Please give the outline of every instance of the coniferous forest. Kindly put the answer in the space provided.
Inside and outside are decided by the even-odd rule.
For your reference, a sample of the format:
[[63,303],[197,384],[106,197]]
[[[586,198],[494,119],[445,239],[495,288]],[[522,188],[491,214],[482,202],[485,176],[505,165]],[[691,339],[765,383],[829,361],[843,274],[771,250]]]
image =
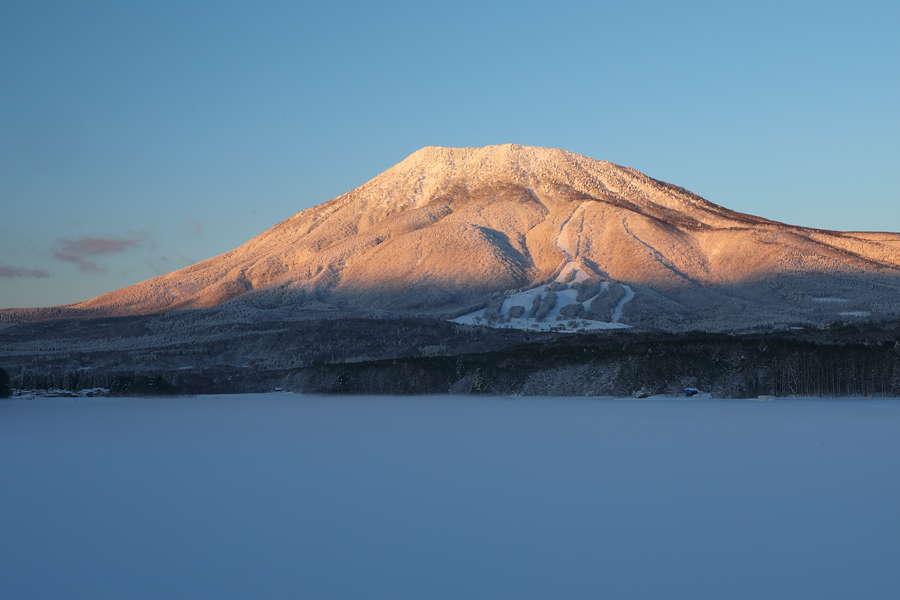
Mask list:
[[368,319],[345,317],[283,321],[224,320],[211,311],[200,319],[190,314],[47,322],[17,325],[0,330],[0,365],[7,370],[13,390],[82,390],[102,387],[115,395],[152,395],[257,392],[278,389],[307,393],[346,394],[429,394],[462,393],[511,395],[632,396],[679,393],[694,387],[721,397],[792,396],[900,396],[900,322],[845,322],[824,327],[737,335],[694,332],[677,334],[632,330],[573,333],[522,331],[456,324],[432,318]]

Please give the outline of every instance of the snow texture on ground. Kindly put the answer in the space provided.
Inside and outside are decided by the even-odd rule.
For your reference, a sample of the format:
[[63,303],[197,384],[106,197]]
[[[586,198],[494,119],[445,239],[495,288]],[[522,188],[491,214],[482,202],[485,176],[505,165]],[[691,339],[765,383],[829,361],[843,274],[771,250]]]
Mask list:
[[[503,301],[500,314],[509,319],[502,321],[489,321],[484,318],[485,309],[481,309],[451,320],[454,322],[464,324],[478,324],[501,328],[510,328],[526,330],[542,330],[559,329],[566,331],[627,328],[631,326],[618,322],[624,305],[635,296],[629,286],[624,286],[626,294],[613,309],[610,322],[599,321],[583,318],[556,320],[564,306],[576,303],[577,292],[569,285],[567,289],[556,292],[556,304],[541,321],[529,317],[528,312],[536,296],[546,294],[546,286],[539,286],[528,290],[511,293]],[[525,306],[525,313],[519,318],[508,317],[508,312],[511,306]],[[582,303],[587,306],[598,296],[594,296]],[[586,278],[577,279],[583,271],[576,269],[576,282]],[[561,281],[560,277],[568,275],[564,269],[557,281]],[[604,281],[602,289],[606,289],[608,283]],[[575,322],[570,327],[569,322]]]
[[[547,293],[547,286],[543,285],[526,290],[508,294],[500,309],[501,320],[485,320],[486,307],[451,320],[463,324],[479,324],[502,328],[510,328],[528,330],[541,330],[560,329],[564,331],[579,331],[627,328],[631,326],[619,322],[625,304],[634,298],[634,291],[628,286],[624,284],[625,294],[613,309],[608,322],[584,318],[558,318],[563,307],[576,303],[577,292],[570,284],[585,281],[590,277],[582,265],[573,259],[566,228],[573,215],[584,208],[580,206],[562,225],[556,240],[557,246],[565,255],[568,260],[553,282],[567,285],[565,290],[556,291],[556,302],[554,306],[543,319],[539,320],[529,317],[528,311],[537,296]],[[520,317],[509,317],[509,309],[514,306],[525,306],[525,313]],[[598,294],[584,301],[585,308],[589,307],[591,302],[601,294]],[[609,282],[602,282],[601,293],[607,290]]]
[[17,599],[208,598],[491,598],[894,599],[900,596],[900,517],[900,401],[845,399],[758,400],[441,397],[321,397],[269,394],[194,398],[12,400],[0,402],[0,597]]

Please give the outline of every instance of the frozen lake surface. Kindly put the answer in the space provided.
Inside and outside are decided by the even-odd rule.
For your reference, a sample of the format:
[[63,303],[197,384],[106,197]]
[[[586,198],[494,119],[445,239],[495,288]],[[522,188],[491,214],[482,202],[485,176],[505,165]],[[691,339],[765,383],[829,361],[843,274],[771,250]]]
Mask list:
[[191,398],[0,401],[0,598],[174,599],[489,598],[892,599],[900,597],[900,401],[864,399],[735,400],[443,397],[322,397],[272,394]]

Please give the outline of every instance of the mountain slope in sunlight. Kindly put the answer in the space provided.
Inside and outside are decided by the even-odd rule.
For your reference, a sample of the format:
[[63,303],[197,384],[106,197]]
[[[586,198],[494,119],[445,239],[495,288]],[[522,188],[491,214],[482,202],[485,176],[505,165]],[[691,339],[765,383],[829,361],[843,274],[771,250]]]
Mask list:
[[791,226],[725,209],[677,186],[652,179],[632,169],[556,149],[504,145],[481,148],[424,148],[353,191],[297,214],[229,252],[181,270],[67,307],[67,312],[124,315],[210,307],[230,300],[258,307],[392,311],[457,316],[507,294],[551,284],[626,285],[635,295],[622,311],[620,322],[669,329],[701,328],[726,329],[762,324],[900,315],[900,235],[892,233],[844,233]]

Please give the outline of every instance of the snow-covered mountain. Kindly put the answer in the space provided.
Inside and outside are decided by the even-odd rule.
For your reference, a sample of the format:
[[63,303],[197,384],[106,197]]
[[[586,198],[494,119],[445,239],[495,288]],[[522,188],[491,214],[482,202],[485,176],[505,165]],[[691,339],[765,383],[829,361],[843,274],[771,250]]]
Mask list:
[[[530,292],[529,300],[554,293],[559,303],[543,315],[580,325],[607,322],[677,329],[728,329],[760,325],[817,322],[844,318],[900,316],[900,233],[843,233],[792,226],[725,209],[679,187],[653,179],[635,170],[556,149],[504,145],[481,148],[425,147],[353,191],[299,213],[231,251],[189,267],[67,307],[66,313],[141,314],[212,306],[231,301],[259,308],[286,308],[401,311],[456,317],[486,305],[487,313],[470,313],[471,321],[512,324],[513,294]],[[590,305],[609,293],[601,311]],[[560,314],[563,304],[583,304]]]

